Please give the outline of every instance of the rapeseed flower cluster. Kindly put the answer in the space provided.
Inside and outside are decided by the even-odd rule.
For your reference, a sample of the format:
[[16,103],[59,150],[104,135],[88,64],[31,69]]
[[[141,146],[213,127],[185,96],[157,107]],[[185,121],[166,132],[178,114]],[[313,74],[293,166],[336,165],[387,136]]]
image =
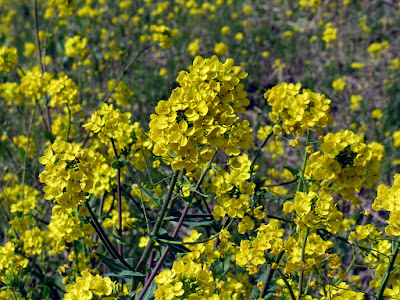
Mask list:
[[343,130],[338,133],[328,133],[327,135],[320,137],[321,142],[321,151],[314,152],[310,157],[306,172],[316,180],[330,182],[332,188],[342,195],[344,199],[349,200],[354,204],[358,204],[362,201],[356,197],[355,192],[359,192],[362,187],[369,188],[378,181],[379,175],[379,169],[384,149],[378,143],[365,144],[363,135],[359,135],[347,130]]
[[18,64],[17,49],[13,47],[2,46],[0,49],[0,72],[8,72],[14,70]]
[[215,55],[210,60],[197,56],[188,72],[182,71],[176,79],[180,86],[174,90],[168,101],[161,100],[151,116],[149,137],[154,143],[153,154],[160,156],[175,169],[179,170],[184,168],[190,171],[213,157],[216,149],[225,149],[226,154],[230,156],[239,155],[242,149],[247,153],[247,148],[253,146],[251,131],[248,120],[238,124],[237,113],[243,113],[250,100],[246,99],[247,93],[243,90],[244,86],[239,80],[246,77],[247,73],[241,72],[241,67],[233,67],[233,60],[229,59],[224,63],[220,62]]
[[80,277],[77,278],[75,283],[66,285],[66,290],[67,292],[64,297],[65,300],[86,300],[93,299],[112,300],[116,300],[117,293],[115,283],[111,281],[109,277],[104,278],[99,275],[93,276],[89,271],[83,271]]
[[330,123],[332,123],[332,117],[329,113],[330,109],[330,100],[326,99],[324,95],[318,94],[306,89],[305,89],[300,93],[301,84],[282,83],[265,92],[264,97],[272,108],[272,112],[269,113],[270,119],[274,122],[282,121],[282,127],[287,134],[294,133],[299,136],[303,134],[303,131],[316,127],[325,127]]
[[59,140],[57,140],[45,150],[45,155],[38,160],[47,168],[39,175],[40,182],[47,184],[43,190],[45,193],[45,197],[48,201],[54,199],[57,204],[66,209],[71,208],[75,208],[85,200],[84,193],[88,193],[92,189],[94,174],[93,176],[92,164],[96,159],[92,150],[83,149],[77,144],[73,144]]
[[133,126],[128,123],[130,123],[131,113],[127,112],[123,113],[118,109],[114,109],[113,103],[109,105],[104,102],[101,106],[100,110],[95,111],[92,115],[83,126],[85,129],[89,130],[98,135],[99,140],[104,144],[110,144],[110,138],[116,141],[115,145],[118,151],[120,151],[125,148],[129,144],[133,142],[131,135],[132,129],[133,131]]

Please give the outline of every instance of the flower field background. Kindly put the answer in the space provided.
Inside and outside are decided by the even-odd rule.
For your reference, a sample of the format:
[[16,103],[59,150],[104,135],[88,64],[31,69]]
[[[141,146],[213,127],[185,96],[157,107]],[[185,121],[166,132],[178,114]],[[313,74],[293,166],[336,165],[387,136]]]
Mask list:
[[44,0],[22,1],[0,0],[0,221],[0,299],[182,299],[258,299],[325,300],[400,299],[400,155],[400,2],[363,0],[278,0],[272,1],[202,0],[142,1]]

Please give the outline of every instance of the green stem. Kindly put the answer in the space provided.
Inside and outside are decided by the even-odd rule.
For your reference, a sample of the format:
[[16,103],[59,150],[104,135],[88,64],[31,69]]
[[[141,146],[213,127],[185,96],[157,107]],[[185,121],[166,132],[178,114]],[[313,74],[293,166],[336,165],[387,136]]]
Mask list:
[[286,278],[286,277],[279,268],[275,270],[279,273],[279,274],[282,279],[287,287],[289,291],[290,295],[292,299],[292,300],[296,300],[296,298],[290,285]]
[[67,129],[66,142],[69,142],[70,129],[71,125],[71,111],[67,103],[66,105],[68,112],[68,125]]
[[387,285],[391,271],[398,253],[400,242],[400,237],[395,243],[387,266],[384,274],[381,280],[381,283],[377,293],[374,299],[379,300],[383,299],[383,294]]
[[[179,172],[177,169],[174,173],[165,201],[164,201],[160,212],[158,216],[157,221],[150,236],[157,236],[162,225],[164,218],[166,210],[167,212],[168,206],[170,201],[178,178]],[[145,265],[151,252],[154,247],[155,241],[152,239],[150,239],[135,269],[135,271],[141,271]]]
[[[259,296],[259,298],[263,298],[267,292],[275,270],[271,268],[271,264],[268,264],[267,269],[266,278],[264,283],[263,288]],[[286,252],[282,251],[276,256],[275,262],[279,264],[282,259],[283,259],[285,253]]]
[[299,294],[298,299],[300,300],[303,292],[303,282],[304,270],[303,270],[305,251],[306,243],[308,236],[309,232],[309,228],[307,226],[305,236],[302,245],[301,253],[301,257],[300,268],[301,268],[299,278],[299,284],[298,288]]

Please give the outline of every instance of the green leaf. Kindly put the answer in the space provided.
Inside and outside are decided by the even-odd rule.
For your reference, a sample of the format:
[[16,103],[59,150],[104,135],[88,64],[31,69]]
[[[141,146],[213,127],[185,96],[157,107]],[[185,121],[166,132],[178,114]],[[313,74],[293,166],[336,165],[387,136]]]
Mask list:
[[54,143],[55,139],[56,139],[56,135],[54,135],[50,132],[48,130],[44,130],[43,134],[44,138],[52,143]]
[[[146,293],[142,299],[145,300],[150,300],[154,299],[154,292],[157,288],[157,286],[154,280],[153,280],[148,289]],[[136,295],[135,300],[139,296],[140,292]]]
[[122,168],[124,166],[124,162],[120,160],[117,160],[112,163],[112,168],[117,169]]
[[214,220],[207,220],[203,221],[185,221],[182,223],[186,226],[198,227],[203,226],[207,226],[212,224],[216,221]]
[[146,275],[139,272],[135,272],[128,270],[124,270],[118,273],[118,274],[113,272],[107,273],[102,276],[107,277],[117,277],[123,279],[126,277],[135,277],[142,278],[146,277]]
[[220,278],[226,274],[228,272],[230,263],[231,256],[229,255],[227,255],[224,260],[221,260],[215,263],[214,269],[215,275],[216,278]]
[[299,170],[291,167],[289,166],[285,166],[284,168],[290,171],[294,177],[297,177],[299,172]]
[[179,244],[171,243],[167,241],[175,242],[179,242],[167,234],[163,234],[161,235],[152,239],[154,239],[160,244],[165,246],[169,246],[171,252],[174,253],[187,253],[192,251],[190,250],[183,245]]
[[25,157],[25,150],[23,148],[19,148],[19,154],[20,162],[23,163],[24,163]]
[[159,207],[161,206],[160,201],[160,199],[159,198],[154,196],[151,192],[148,191],[139,184],[137,185],[144,195],[147,197],[155,204]]
[[119,260],[110,258],[103,255],[99,253],[96,253],[96,257],[97,255],[101,261],[110,269],[110,271],[117,274],[123,271],[127,270],[127,269]]

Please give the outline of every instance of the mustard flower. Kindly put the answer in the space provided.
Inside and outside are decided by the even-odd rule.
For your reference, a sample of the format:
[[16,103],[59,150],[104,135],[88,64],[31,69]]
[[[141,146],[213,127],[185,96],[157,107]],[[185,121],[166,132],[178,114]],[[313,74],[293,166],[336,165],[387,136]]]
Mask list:
[[383,154],[384,148],[373,144],[365,144],[363,135],[359,135],[347,130],[343,130],[338,133],[330,133],[321,138],[322,142],[321,147],[322,152],[318,151],[312,154],[309,159],[309,163],[307,166],[307,173],[313,176],[316,180],[321,181],[326,179],[332,181],[332,188],[336,190],[343,196],[345,200],[350,200],[354,204],[358,204],[361,200],[355,196],[355,192],[360,190],[360,187],[369,188],[378,181],[379,175],[379,168]]
[[346,85],[346,78],[342,77],[343,78],[338,78],[333,81],[332,83],[332,87],[335,91],[339,91],[339,92],[343,91]]
[[222,27],[221,30],[221,34],[224,35],[228,35],[230,32],[230,27],[226,25]]
[[214,51],[216,55],[223,56],[228,50],[228,48],[226,44],[222,42],[218,43],[216,43],[214,47]]
[[[116,87],[112,95],[111,94],[111,99],[115,101],[118,106],[125,106],[131,101],[134,94],[134,92],[122,81],[120,81]],[[111,79],[113,80],[108,81],[108,90],[111,91],[114,86],[116,82],[116,79]]]
[[380,42],[382,43],[375,42],[370,45],[367,50],[369,54],[370,54],[372,58],[377,58],[388,51],[389,47],[389,42],[387,41]]
[[116,283],[111,281],[110,277],[103,278],[99,275],[93,276],[89,271],[83,271],[80,277],[77,278],[75,283],[66,285],[66,289],[67,293],[63,296],[65,300],[83,300],[102,297],[103,296],[108,296],[107,299],[110,300],[116,300],[117,294],[114,292]]
[[323,41],[327,44],[329,44],[334,41],[337,40],[337,28],[333,27],[331,22],[327,22],[329,23],[326,23],[324,32],[323,33],[323,38],[322,36]]
[[89,130],[98,135],[100,141],[104,144],[110,144],[110,139],[114,139],[116,142],[116,146],[118,150],[121,150],[133,142],[131,135],[133,128],[130,124],[131,113],[127,112],[123,113],[118,109],[114,109],[113,104],[109,104],[103,103],[100,109],[94,112],[91,117],[83,127],[88,130]]
[[77,36],[69,37],[66,39],[65,46],[65,55],[69,56],[70,57],[84,57],[88,50],[86,49],[87,45],[87,39],[85,38],[81,38],[78,34]]
[[221,63],[215,55],[210,59],[204,59],[198,56],[194,61],[188,72],[181,71],[176,81],[181,86],[174,90],[168,101],[161,100],[155,110],[156,114],[151,115],[149,138],[155,143],[153,153],[160,156],[175,169],[185,168],[190,171],[213,157],[214,149],[225,149],[228,155],[238,155],[241,149],[247,151],[248,147],[255,144],[251,141],[249,122],[245,120],[241,123],[237,123],[238,118],[235,113],[243,113],[250,100],[246,99],[247,94],[243,89],[244,85],[240,83],[240,79],[246,78],[247,74],[242,72],[240,67],[233,67],[233,59],[228,59],[225,63]]
[[8,72],[14,70],[17,65],[18,67],[18,64],[17,49],[13,47],[2,46],[0,49],[0,72]]
[[196,55],[198,53],[199,49],[199,39],[196,39],[188,45],[188,50],[191,55]]
[[[78,88],[74,82],[67,76],[63,76],[58,79],[52,79],[46,88],[47,91],[51,97],[49,105],[52,107],[61,106],[59,105],[66,104],[71,107],[78,103],[77,102],[79,91],[78,93]],[[81,110],[80,105],[79,108],[77,106],[77,110]]]
[[83,149],[78,145],[65,142],[57,139],[54,143],[45,150],[44,155],[38,161],[47,167],[39,176],[40,181],[46,184],[43,190],[47,200],[55,199],[57,203],[66,208],[76,208],[78,204],[82,204],[85,200],[83,196],[85,192],[89,192],[93,185],[93,174],[91,166],[96,159],[93,151]]
[[313,92],[309,90],[303,90],[301,94],[300,91],[301,86],[299,83],[295,85],[293,84],[282,83],[265,92],[264,97],[272,108],[272,112],[269,115],[272,121],[277,122],[280,118],[282,121],[282,127],[288,134],[293,132],[298,135],[302,135],[303,131],[309,129],[316,127],[325,127],[332,122],[332,118],[329,113],[330,109],[330,100],[325,98],[325,96]]
[[154,25],[154,24],[150,26],[150,31],[152,34],[152,40],[155,42],[159,43],[159,45],[163,48],[169,48],[172,46],[173,38],[178,35],[179,31],[178,29],[172,29],[167,26],[163,25]]

